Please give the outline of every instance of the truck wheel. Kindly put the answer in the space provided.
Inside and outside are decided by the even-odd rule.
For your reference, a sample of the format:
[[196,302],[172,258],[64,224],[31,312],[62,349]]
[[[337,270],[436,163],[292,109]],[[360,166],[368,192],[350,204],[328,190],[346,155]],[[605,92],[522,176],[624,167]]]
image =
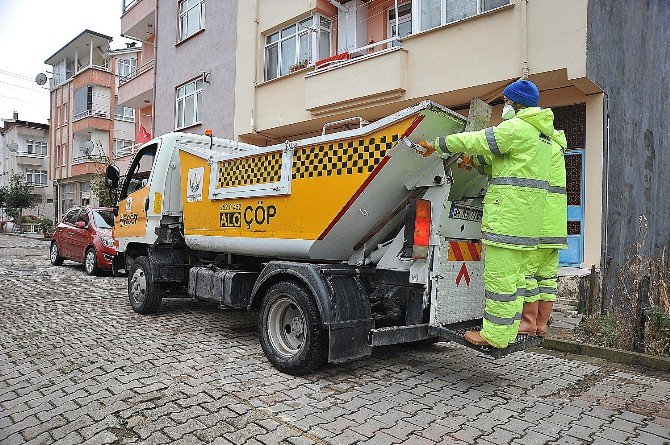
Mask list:
[[92,248],[88,248],[85,255],[85,260],[84,264],[86,273],[91,276],[99,275],[98,274],[100,270],[97,265],[97,256],[95,250]]
[[268,360],[280,371],[292,375],[302,375],[314,372],[326,362],[327,346],[327,333],[322,327],[318,309],[312,297],[303,288],[292,282],[280,282],[271,287],[263,298],[259,315],[259,333],[261,345]]
[[163,292],[161,284],[153,282],[149,259],[145,256],[141,256],[136,258],[128,274],[128,293],[131,306],[136,313],[143,314],[148,314],[155,313],[160,306]]
[[64,258],[59,255],[59,251],[58,246],[56,241],[52,241],[50,251],[50,261],[52,265],[59,266],[63,264]]

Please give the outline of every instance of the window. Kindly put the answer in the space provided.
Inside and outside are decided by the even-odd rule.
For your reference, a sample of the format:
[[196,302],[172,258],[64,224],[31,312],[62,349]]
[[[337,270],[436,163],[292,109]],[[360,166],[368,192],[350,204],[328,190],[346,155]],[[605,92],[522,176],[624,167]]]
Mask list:
[[109,229],[113,228],[114,224],[114,216],[113,212],[105,210],[93,210],[92,212],[94,224],[95,227],[102,229]]
[[128,122],[135,122],[135,116],[134,109],[127,107],[118,105],[118,96],[115,96],[115,112],[114,116],[116,120],[120,120]]
[[205,4],[204,0],[181,0],[179,3],[179,42],[194,34],[204,28]]
[[26,170],[26,183],[36,186],[47,186],[47,171],[43,170]]
[[419,12],[419,29],[423,31],[449,23],[467,18],[508,4],[510,0],[414,0]]
[[176,101],[176,129],[179,129],[191,126],[201,122],[202,98],[203,79],[199,78],[195,80],[182,85],[177,88]]
[[66,166],[66,160],[68,148],[68,146],[67,144],[63,144],[62,147],[62,161],[61,166]]
[[92,86],[89,85],[78,89],[74,92],[73,115],[73,121],[87,116],[91,114],[93,93]]
[[331,21],[319,15],[315,15],[265,37],[265,81],[285,75],[313,64],[317,60],[331,56]]
[[135,72],[137,60],[134,58],[127,59],[118,59],[117,64],[117,73],[120,78],[124,77],[129,76]]
[[80,210],[79,208],[76,208],[69,210],[65,216],[64,217],[64,222],[71,225],[74,225],[79,215]]
[[157,146],[154,144],[143,147],[131,165],[120,194],[120,199],[124,199],[132,193],[145,187],[148,183],[155,156],[156,156]]
[[47,156],[47,143],[42,141],[38,141],[28,140],[27,143],[27,153],[40,156]]
[[[402,38],[406,37],[412,33],[412,26],[411,3],[406,3],[398,6],[398,32],[396,32],[395,7],[391,8],[388,12],[388,38],[395,36]],[[392,42],[392,46],[399,46],[401,43],[396,41]]]

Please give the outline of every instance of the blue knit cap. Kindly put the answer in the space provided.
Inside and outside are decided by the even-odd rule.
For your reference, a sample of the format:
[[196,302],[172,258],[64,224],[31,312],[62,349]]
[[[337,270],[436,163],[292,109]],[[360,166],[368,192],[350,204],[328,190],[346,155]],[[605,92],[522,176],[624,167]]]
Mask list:
[[527,107],[537,107],[539,100],[539,91],[536,85],[531,81],[520,79],[509,85],[503,90],[503,93],[506,97],[514,102]]

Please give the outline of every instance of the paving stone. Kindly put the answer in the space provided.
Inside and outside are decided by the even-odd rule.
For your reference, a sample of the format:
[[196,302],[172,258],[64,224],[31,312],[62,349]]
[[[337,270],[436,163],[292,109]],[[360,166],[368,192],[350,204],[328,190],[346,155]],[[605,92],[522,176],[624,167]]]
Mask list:
[[[493,362],[459,345],[445,344],[424,350],[402,347],[376,348],[372,357],[341,365],[330,365],[312,376],[294,377],[279,373],[266,361],[257,339],[256,312],[226,311],[189,299],[165,298],[159,313],[151,317],[138,316],[129,307],[126,294],[127,277],[87,277],[79,266],[53,267],[48,262],[48,243],[0,234],[0,319],[8,322],[0,324],[0,443],[102,443],[135,444],[210,443],[229,445],[382,443],[495,444],[531,445],[553,443],[662,443],[670,440],[670,379],[617,369],[533,352],[522,352]],[[584,377],[601,379],[577,394]],[[15,271],[33,271],[38,263],[39,279]],[[86,300],[81,299],[76,289],[89,288]]]

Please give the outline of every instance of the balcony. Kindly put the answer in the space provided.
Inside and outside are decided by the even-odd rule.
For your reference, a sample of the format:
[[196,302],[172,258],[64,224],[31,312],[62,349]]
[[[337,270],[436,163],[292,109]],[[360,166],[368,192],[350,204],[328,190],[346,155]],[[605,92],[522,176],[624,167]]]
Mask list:
[[96,129],[106,131],[111,131],[113,127],[113,121],[110,117],[110,110],[100,106],[93,106],[93,108],[73,113],[72,120],[72,126],[73,132],[80,132],[87,129]]
[[102,172],[104,169],[106,164],[106,160],[102,157],[94,156],[79,156],[72,159],[71,177],[88,174],[94,174]]
[[43,165],[46,159],[44,155],[25,153],[27,152],[18,152],[16,155],[16,160],[17,164],[33,166],[39,166]]
[[[399,47],[395,47],[349,60],[309,73],[305,80],[305,108],[314,115],[331,114],[362,106],[401,98],[407,89],[407,51]],[[351,83],[349,79],[368,79],[364,82]],[[349,84],[348,89],[341,86]]]
[[154,59],[139,67],[129,75],[119,79],[118,98],[119,105],[136,109],[141,109],[153,103],[154,69]]
[[153,35],[156,21],[156,0],[122,0],[121,35],[130,38],[142,41],[146,41],[149,37]]

